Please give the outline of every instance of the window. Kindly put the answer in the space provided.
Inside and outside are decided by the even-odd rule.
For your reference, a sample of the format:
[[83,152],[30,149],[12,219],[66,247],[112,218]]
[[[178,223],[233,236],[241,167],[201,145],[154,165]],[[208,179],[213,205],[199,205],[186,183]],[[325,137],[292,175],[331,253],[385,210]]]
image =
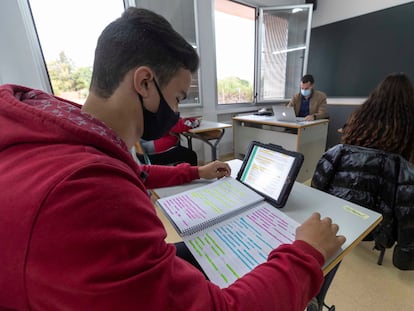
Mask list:
[[256,9],[251,7],[227,0],[215,0],[215,32],[216,54],[217,84],[217,90],[218,104],[249,103],[253,102],[254,94],[254,74],[255,52],[255,23]]
[[259,92],[258,101],[267,101],[271,100],[275,101],[288,98],[297,93],[301,77],[306,71],[310,34],[311,16],[312,10],[310,5],[284,7],[261,9],[259,15],[259,40],[260,44],[259,51],[259,68],[258,72],[259,76],[257,79]]
[[[194,0],[168,0],[168,6],[165,0],[135,0],[136,6],[139,7],[143,7],[151,10],[161,15],[168,20],[176,31],[180,34],[196,49],[198,48],[196,30],[196,24]],[[192,105],[200,103],[199,94],[199,71],[193,74],[191,85],[188,92],[186,100],[180,102],[180,105]]]
[[97,40],[104,27],[112,21],[120,16],[124,10],[123,0],[90,0],[86,1],[80,0],[29,0],[34,21],[54,94],[72,101],[83,104],[87,96],[91,77],[95,49]]
[[270,101],[274,102],[287,99],[297,92],[301,76],[306,71],[310,32],[312,5],[301,5],[265,8],[255,8],[229,0],[215,0],[215,27],[217,86],[217,104],[253,103]]

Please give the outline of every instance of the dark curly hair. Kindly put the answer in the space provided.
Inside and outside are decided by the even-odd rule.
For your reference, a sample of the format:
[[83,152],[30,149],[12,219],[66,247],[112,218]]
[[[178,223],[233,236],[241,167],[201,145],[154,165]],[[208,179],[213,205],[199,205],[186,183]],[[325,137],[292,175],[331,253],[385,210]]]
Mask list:
[[367,100],[355,111],[350,116],[343,130],[342,143],[346,144],[355,145],[377,149],[393,153],[399,154],[409,161],[414,159],[414,92],[412,84],[408,77],[402,73],[388,75],[376,88],[369,96]]

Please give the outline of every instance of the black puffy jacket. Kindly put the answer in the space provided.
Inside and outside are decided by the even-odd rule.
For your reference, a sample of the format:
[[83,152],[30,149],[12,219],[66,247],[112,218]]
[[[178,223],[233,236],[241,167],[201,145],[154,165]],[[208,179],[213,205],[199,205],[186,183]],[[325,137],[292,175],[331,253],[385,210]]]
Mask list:
[[393,255],[393,264],[398,268],[404,270],[414,270],[414,167],[401,156],[374,149],[356,146],[339,144],[326,151],[318,163],[312,181],[312,186],[326,192],[383,214],[383,220],[365,240],[374,240],[377,248],[390,248],[396,243]]

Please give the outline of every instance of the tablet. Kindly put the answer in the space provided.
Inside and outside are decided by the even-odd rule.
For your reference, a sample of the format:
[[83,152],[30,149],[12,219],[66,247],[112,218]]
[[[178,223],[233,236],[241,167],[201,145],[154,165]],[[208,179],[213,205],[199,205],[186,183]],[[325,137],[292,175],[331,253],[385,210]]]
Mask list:
[[237,180],[262,195],[269,203],[278,208],[284,207],[300,169],[303,163],[304,157],[301,153],[287,150],[278,145],[270,144],[265,144],[255,141],[251,141],[249,147],[237,176]]

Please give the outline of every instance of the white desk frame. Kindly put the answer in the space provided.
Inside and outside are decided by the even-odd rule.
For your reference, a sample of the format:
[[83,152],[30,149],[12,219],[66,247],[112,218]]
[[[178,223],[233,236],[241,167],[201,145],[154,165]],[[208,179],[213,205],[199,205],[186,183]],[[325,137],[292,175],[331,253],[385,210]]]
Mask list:
[[[347,239],[341,250],[323,266],[323,271],[325,275],[341,261],[345,255],[361,242],[363,238],[377,226],[382,219],[382,215],[373,211],[318,190],[297,182],[295,182],[285,207],[280,210],[301,224],[314,212],[319,212],[322,217],[331,217],[335,223],[339,225],[340,229],[339,234],[343,234]],[[206,180],[195,180],[189,184],[178,186],[155,189],[152,191],[158,198],[164,197],[185,191],[205,184],[211,182]],[[228,162],[232,169],[232,175],[235,179],[243,161],[235,159]]]
[[328,129],[329,120],[325,119],[298,123],[286,122],[277,121],[273,116],[246,115],[242,116],[233,117],[233,131],[234,153],[236,158],[242,159],[247,151],[250,141],[255,140],[264,143],[271,143],[279,145],[288,150],[299,152],[304,155],[304,162],[296,180],[302,182],[312,178],[317,162],[325,151]]

